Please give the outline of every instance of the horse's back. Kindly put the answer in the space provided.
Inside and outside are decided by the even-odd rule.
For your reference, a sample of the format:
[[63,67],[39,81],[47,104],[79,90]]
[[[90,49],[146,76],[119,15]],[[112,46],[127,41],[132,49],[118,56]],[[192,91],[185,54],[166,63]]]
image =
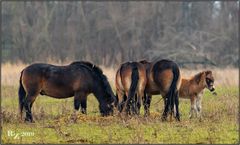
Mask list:
[[130,87],[132,82],[132,78],[133,68],[135,67],[138,73],[139,78],[138,79],[138,87],[145,87],[147,79],[146,78],[146,71],[143,65],[139,63],[135,62],[125,62],[127,63],[123,63],[119,68],[116,75],[116,83],[117,87],[121,87],[119,89],[125,90],[129,90]]
[[175,73],[178,73],[177,87],[179,88],[180,87],[179,82],[180,84],[179,78],[180,80],[179,74],[180,76],[179,71],[180,71],[178,65],[173,61],[167,59],[163,59],[158,61],[153,62],[151,66],[148,71],[148,75],[147,92],[154,94],[158,94],[159,93],[163,95],[165,95],[168,91],[173,81]]
[[57,66],[49,64],[39,63],[35,63],[26,67],[22,72],[24,77],[31,79],[33,82],[33,80],[40,81],[39,79],[43,79],[54,78],[58,78],[56,79],[63,77],[66,72],[68,72],[66,68],[62,66]]
[[49,64],[40,63],[36,63],[31,65],[30,65],[23,70],[22,81],[26,89],[33,92],[39,93],[53,97],[59,98],[63,98],[73,96],[74,92],[78,90],[87,90],[89,85],[89,84],[86,80],[92,81],[91,72],[90,74],[88,68],[84,67],[67,65],[65,66],[57,66]]

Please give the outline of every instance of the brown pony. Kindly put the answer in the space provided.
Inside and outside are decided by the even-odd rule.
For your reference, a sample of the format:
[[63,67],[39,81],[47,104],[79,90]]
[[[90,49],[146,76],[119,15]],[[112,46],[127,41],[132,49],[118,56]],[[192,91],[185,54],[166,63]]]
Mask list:
[[180,116],[178,107],[179,103],[178,92],[180,85],[180,71],[178,65],[174,62],[170,60],[163,59],[158,61],[153,62],[149,62],[145,60],[139,62],[145,65],[145,67],[147,74],[147,82],[145,90],[146,95],[144,98],[144,106],[145,114],[149,114],[149,109],[151,101],[151,96],[154,95],[160,94],[163,96],[165,105],[163,114],[162,115],[162,119],[164,122],[167,118],[168,112],[171,112],[171,117],[174,112],[174,104],[176,109],[176,114],[175,118],[179,121],[180,121]]
[[146,72],[143,64],[136,62],[126,62],[121,65],[117,71],[115,80],[116,92],[118,107],[119,112],[123,112],[121,111],[124,110],[126,114],[131,114],[131,112],[130,107],[135,115],[140,113],[141,101],[144,96],[144,91],[146,83]]
[[201,102],[203,91],[206,87],[208,89],[215,94],[217,94],[213,91],[215,90],[214,85],[214,78],[212,72],[213,71],[208,70],[199,73],[189,79],[182,79],[180,88],[179,93],[179,97],[182,98],[190,99],[191,103],[191,106],[190,113],[189,117],[192,118],[193,114],[193,112],[196,112],[197,116],[201,119]]
[[81,112],[86,114],[87,100],[88,94],[93,93],[97,99],[99,103],[100,112],[103,116],[107,115],[112,114],[113,110],[113,104],[115,97],[110,86],[106,76],[105,76],[100,68],[94,65],[89,62],[77,61],[65,66],[57,66],[49,64],[40,63],[36,63],[29,66],[24,69],[21,73],[20,79],[19,96],[19,104],[21,117],[22,119],[22,111],[24,107],[26,111],[26,116],[25,121],[33,122],[31,110],[33,104],[38,94],[45,95],[58,99],[67,98],[74,96],[74,108],[78,111],[81,105]]

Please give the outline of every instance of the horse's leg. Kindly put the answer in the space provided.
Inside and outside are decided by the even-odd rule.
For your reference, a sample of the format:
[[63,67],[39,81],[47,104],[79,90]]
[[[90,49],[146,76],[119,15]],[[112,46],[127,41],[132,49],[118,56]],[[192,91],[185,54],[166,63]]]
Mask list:
[[201,112],[202,106],[201,105],[202,93],[200,93],[197,97],[196,103],[197,107],[198,114],[197,114],[201,122],[202,118]]
[[190,120],[193,116],[194,112],[198,111],[197,110],[196,105],[196,97],[195,96],[191,96],[190,99],[191,103],[191,107],[189,116]]
[[33,104],[35,100],[37,95],[35,94],[29,93],[26,98],[24,102],[24,107],[26,111],[26,114],[25,121],[31,122],[35,122],[33,120],[31,109]]
[[[170,105],[170,115],[172,115],[170,116],[170,121],[172,121],[172,119],[174,114],[174,104],[176,104],[174,103],[175,102],[175,98],[176,96],[174,96],[174,98],[173,99],[171,99],[171,102],[170,101],[171,105]],[[174,94],[175,95],[175,94]]]
[[136,115],[137,113],[137,102],[138,96],[136,93],[133,98],[130,102],[130,107],[129,105],[130,109],[130,113],[133,112],[131,113]]
[[87,114],[87,97],[88,96],[84,95],[80,97],[81,111],[83,114]]
[[126,116],[127,115],[128,115],[130,111],[130,105],[131,101],[128,97],[128,93],[126,92],[119,92],[119,96],[122,96],[119,98],[121,98],[119,102],[121,102],[119,105],[119,110],[120,112],[124,112]]
[[74,109],[73,113],[71,117],[74,122],[76,122],[77,118],[78,111],[80,107],[80,93],[79,92],[75,92],[74,95]]
[[167,98],[168,99],[165,95],[163,98],[164,98],[164,104],[165,108],[164,106],[164,111],[162,115],[162,121],[166,121],[167,120],[167,116],[169,108],[170,103],[169,105]]
[[128,111],[129,109],[129,114],[138,114],[135,112],[137,112],[136,108],[137,104],[137,95],[136,93],[130,101],[129,103],[129,107]]
[[124,95],[125,98],[126,96],[126,102],[124,98],[124,102],[122,110],[125,114],[125,115],[129,115],[130,113],[130,109],[131,101],[134,101],[128,97],[128,93],[127,91]]
[[118,111],[121,113],[123,109],[125,102],[124,97],[127,97],[123,95],[125,94],[121,93],[123,92],[117,91],[119,102],[117,106],[118,106]]
[[139,104],[138,99],[139,95],[137,94],[136,93],[133,99],[133,100],[130,101],[130,106],[129,106],[131,109],[132,113],[137,115],[138,113],[138,106]]
[[175,95],[175,101],[176,113],[176,117],[175,117],[177,121],[180,121],[179,106],[179,99],[178,90]]
[[144,115],[145,117],[150,115],[150,107],[152,96],[150,95],[144,94],[143,100],[144,106]]
[[79,110],[81,101],[80,102],[80,97],[79,93],[75,93],[74,98],[74,108],[77,112]]
[[87,94],[83,92],[75,92],[74,97],[74,108],[77,112],[79,109],[81,105],[81,112],[84,114],[88,113],[86,112],[87,104]]
[[144,117],[148,116],[147,107],[148,109],[147,102],[147,95],[148,94],[144,93],[143,99],[144,113]]
[[130,116],[132,114],[136,114],[136,106],[137,100],[136,102],[137,95],[134,95],[132,99],[131,99],[129,103],[129,107],[128,109]]
[[136,101],[136,107],[135,111],[136,109],[136,114],[139,115],[140,115],[141,102],[143,97],[143,94],[142,93],[138,93]]

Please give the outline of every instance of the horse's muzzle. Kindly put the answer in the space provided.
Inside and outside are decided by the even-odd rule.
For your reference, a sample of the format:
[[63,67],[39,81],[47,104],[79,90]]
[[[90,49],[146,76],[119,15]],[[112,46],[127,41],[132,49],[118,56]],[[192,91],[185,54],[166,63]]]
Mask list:
[[215,91],[215,88],[213,87],[210,89],[209,89],[211,92]]
[[213,95],[217,95],[216,91],[215,93],[215,88],[216,87],[212,86],[208,89],[212,92]]

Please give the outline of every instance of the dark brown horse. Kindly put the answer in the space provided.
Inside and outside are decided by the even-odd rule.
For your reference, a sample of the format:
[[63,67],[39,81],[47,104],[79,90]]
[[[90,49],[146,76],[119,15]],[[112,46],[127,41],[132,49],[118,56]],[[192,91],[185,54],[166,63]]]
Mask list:
[[93,93],[97,99],[99,103],[99,107],[101,115],[105,116],[113,113],[113,103],[116,99],[114,95],[107,79],[100,68],[88,62],[81,61],[77,61],[65,66],[57,66],[49,64],[37,63],[31,65],[25,68],[21,73],[20,79],[19,96],[19,104],[21,116],[22,119],[22,111],[24,107],[26,111],[26,116],[25,121],[33,121],[31,110],[33,104],[38,94],[45,95],[58,99],[67,98],[74,96],[74,108],[78,111],[81,105],[81,112],[86,114],[87,102],[87,96],[91,93]]
[[147,72],[147,82],[145,90],[145,92],[147,96],[144,97],[144,107],[146,114],[149,114],[149,109],[151,101],[151,96],[154,95],[160,94],[163,96],[165,105],[164,110],[162,117],[162,120],[165,121],[169,112],[171,113],[171,117],[174,112],[174,106],[175,104],[176,112],[176,116],[175,116],[178,121],[180,121],[180,116],[178,107],[179,103],[178,92],[180,85],[180,79],[181,81],[180,75],[180,71],[178,66],[174,61],[164,59],[159,61],[149,62],[145,60],[139,62],[143,64],[144,64]]
[[140,113],[141,101],[144,96],[144,91],[147,79],[146,78],[146,71],[144,65],[138,62],[126,62],[121,65],[117,71],[115,81],[116,90],[118,105],[118,109],[121,113],[124,110],[126,114],[131,114],[131,109],[134,114],[138,114]]

